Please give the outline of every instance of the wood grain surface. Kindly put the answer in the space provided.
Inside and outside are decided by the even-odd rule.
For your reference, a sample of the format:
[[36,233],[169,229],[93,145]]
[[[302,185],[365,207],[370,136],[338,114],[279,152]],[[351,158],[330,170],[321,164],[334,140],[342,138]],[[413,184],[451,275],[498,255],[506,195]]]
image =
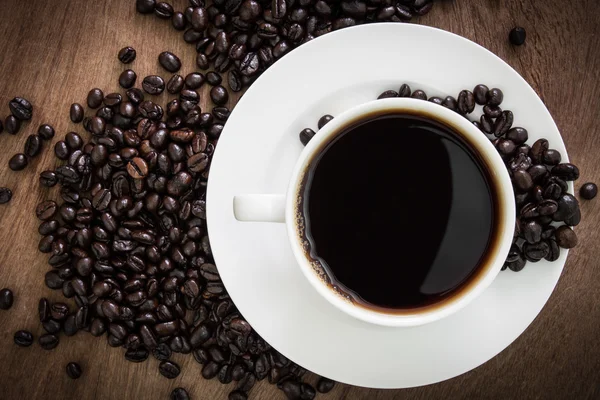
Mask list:
[[[0,311],[0,399],[167,399],[173,387],[185,387],[195,400],[225,399],[232,387],[202,379],[199,366],[190,355],[174,357],[183,367],[179,377],[171,382],[159,375],[155,359],[136,365],[124,360],[123,350],[110,348],[106,342],[81,333],[69,338],[61,336],[61,343],[54,351],[44,351],[36,345],[21,349],[12,342],[17,329],[29,329],[38,337],[42,330],[37,319],[37,301],[42,295],[57,301],[62,295],[45,288],[43,276],[48,269],[46,256],[37,252],[38,235],[34,207],[39,201],[56,195],[56,191],[38,187],[38,172],[56,165],[50,146],[23,172],[11,172],[6,165],[12,153],[21,152],[27,135],[34,132],[41,123],[51,123],[57,130],[56,142],[71,130],[83,131],[69,122],[68,112],[71,102],[85,103],[87,91],[100,86],[106,93],[118,90],[117,78],[125,67],[115,58],[119,49],[129,44],[137,49],[139,55],[132,65],[140,77],[153,73],[169,76],[157,63],[157,55],[167,48],[182,57],[184,75],[195,70],[195,51],[167,21],[135,13],[133,0],[0,0],[0,118],[8,115],[8,101],[17,94],[31,100],[35,107],[34,116],[15,137],[5,133],[0,136],[0,186],[9,186],[15,194],[11,203],[0,206],[0,287],[13,288],[16,302],[10,311]],[[439,27],[471,39],[499,55],[523,75],[545,102],[564,137],[571,158],[583,172],[576,189],[585,181],[600,181],[600,23],[600,8],[596,0],[473,0],[438,2],[430,14],[413,22]],[[582,203],[583,221],[577,230],[581,245],[571,252],[564,273],[548,304],[524,334],[498,356],[471,372],[439,384],[405,390],[372,390],[338,384],[328,399],[599,399],[600,391],[600,199]],[[251,399],[283,399],[282,393],[264,380],[251,391]],[[508,30],[517,25],[527,28],[526,45],[513,48],[507,41]],[[67,378],[64,370],[68,361],[79,361],[85,372],[77,382]],[[173,6],[182,11],[188,1],[176,0]]]

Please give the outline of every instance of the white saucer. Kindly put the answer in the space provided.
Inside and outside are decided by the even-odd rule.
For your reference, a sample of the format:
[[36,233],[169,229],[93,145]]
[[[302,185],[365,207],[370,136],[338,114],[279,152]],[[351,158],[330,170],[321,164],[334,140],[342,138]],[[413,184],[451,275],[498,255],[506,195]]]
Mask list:
[[275,348],[295,362],[316,373],[344,383],[374,388],[404,388],[430,384],[451,378],[477,367],[503,350],[523,332],[539,313],[555,287],[568,254],[564,250],[556,262],[529,263],[522,272],[504,271],[476,301],[457,313],[441,321],[414,328],[390,328],[372,325],[347,316],[322,299],[306,280],[294,259],[283,224],[237,222],[233,216],[232,201],[234,195],[254,193],[284,193],[295,162],[302,149],[297,134],[305,127],[315,128],[319,117],[327,113],[335,115],[353,106],[376,98],[385,89],[397,89],[403,83],[425,90],[429,96],[450,94],[456,96],[460,90],[482,83],[502,89],[506,97],[501,108],[513,110],[515,117],[514,126],[522,126],[529,130],[530,143],[543,136],[566,157],[565,147],[555,124],[546,108],[530,86],[510,67],[499,58],[471,41],[447,32],[415,24],[373,24],[350,28],[329,34],[304,45],[282,58],[255,82],[235,108],[221,136],[211,168],[208,190],[208,226],[212,249],[219,271],[229,293],[241,312],[259,334]]

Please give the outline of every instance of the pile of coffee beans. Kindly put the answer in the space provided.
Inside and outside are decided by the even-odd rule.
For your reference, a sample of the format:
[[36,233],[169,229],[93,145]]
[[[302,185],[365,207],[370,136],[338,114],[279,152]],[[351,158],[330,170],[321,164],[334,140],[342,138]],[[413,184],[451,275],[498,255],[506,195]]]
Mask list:
[[[518,272],[524,268],[527,261],[535,263],[543,259],[550,261],[556,261],[560,254],[560,248],[569,249],[575,247],[578,243],[577,236],[571,227],[580,224],[581,216],[578,200],[568,192],[568,182],[577,180],[580,174],[578,167],[570,163],[563,163],[560,151],[550,148],[548,140],[541,138],[529,146],[527,129],[513,125],[514,116],[512,111],[501,109],[504,96],[500,89],[479,84],[472,90],[462,90],[456,98],[452,96],[441,97],[435,96],[430,97],[422,90],[412,90],[408,84],[402,84],[398,90],[387,90],[381,93],[378,98],[406,97],[429,101],[452,110],[467,118],[489,138],[504,161],[513,184],[517,214],[513,243],[503,268]],[[580,190],[580,196],[585,199],[593,199],[597,193],[597,186],[592,183],[585,183]],[[300,142],[306,145],[315,134],[314,130],[305,127],[299,134]],[[332,115],[325,115],[318,120],[319,130],[332,119]],[[483,112],[478,119],[472,120],[471,114],[475,111],[476,105],[481,106]]]
[[[206,225],[206,187],[211,158],[229,112],[224,105],[228,94],[217,71],[205,76],[195,73],[183,77],[174,75],[166,86],[162,77],[155,75],[144,77],[141,88],[130,87],[123,93],[105,93],[96,87],[87,96],[88,112],[77,102],[70,107],[70,120],[81,124],[85,134],[70,132],[54,146],[55,156],[64,163],[54,169],[41,172],[40,185],[58,188],[61,201],[45,200],[34,210],[39,221],[39,251],[49,254],[50,269],[45,276],[46,285],[75,301],[75,308],[64,302],[51,303],[45,298],[40,299],[38,310],[41,323],[46,333],[37,339],[41,347],[49,351],[59,345],[61,335],[71,336],[83,330],[97,337],[104,336],[111,347],[123,347],[125,360],[137,363],[152,357],[159,361],[158,372],[170,380],[180,375],[180,365],[170,360],[172,353],[191,354],[202,367],[202,376],[207,379],[217,378],[223,384],[237,382],[230,399],[245,399],[256,382],[265,379],[279,387],[291,399],[313,399],[317,390],[301,380],[306,371],[270,347],[243,318],[227,294],[213,260]],[[214,87],[210,95],[215,105],[210,113],[200,110],[198,88],[205,80]],[[160,64],[170,71],[179,71],[178,56],[164,51],[159,57]],[[161,94],[165,88],[170,93],[179,95],[164,106],[146,98],[146,94]],[[14,342],[21,346],[30,346],[34,339],[30,332],[18,331]],[[323,393],[331,390],[334,382],[322,377],[316,388]],[[136,51],[129,46],[118,53],[120,61],[129,60]],[[75,379],[81,375],[80,367],[72,362],[67,368],[68,375]],[[189,398],[184,389],[173,390],[172,398]]]
[[[197,52],[197,67],[206,71],[212,66],[219,73],[228,72],[228,85],[232,91],[237,92],[250,84],[267,68],[292,49],[317,37],[332,31],[368,22],[406,22],[415,16],[423,15],[429,12],[433,6],[433,0],[331,0],[215,0],[209,5],[203,0],[189,0],[189,7],[182,11],[175,11],[171,4],[154,0],[136,0],[136,10],[144,15],[153,13],[160,19],[170,19],[174,28],[183,32],[183,39],[188,43],[195,45]],[[167,52],[162,54],[161,63],[168,71],[175,72],[179,69],[178,60]],[[121,60],[129,60],[128,52],[124,51]]]

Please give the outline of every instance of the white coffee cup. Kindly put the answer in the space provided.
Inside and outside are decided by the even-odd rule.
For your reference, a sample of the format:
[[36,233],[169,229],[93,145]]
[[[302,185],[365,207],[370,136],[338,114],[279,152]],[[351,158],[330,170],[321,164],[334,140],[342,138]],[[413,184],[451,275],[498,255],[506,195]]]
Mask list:
[[[388,326],[415,326],[439,320],[456,312],[478,297],[493,281],[502,268],[512,243],[515,224],[515,204],[511,180],[502,159],[488,138],[466,118],[446,108],[430,102],[409,98],[388,98],[361,104],[337,116],[320,130],[305,147],[295,165],[286,194],[246,194],[235,196],[233,200],[234,216],[241,221],[286,223],[288,238],[299,267],[317,292],[338,309],[356,318],[371,323]],[[303,180],[312,159],[328,143],[346,128],[362,120],[393,113],[424,116],[447,126],[462,136],[478,154],[496,188],[496,206],[499,211],[499,217],[495,224],[496,240],[488,247],[484,265],[480,266],[477,275],[462,288],[440,302],[428,306],[410,310],[377,311],[357,304],[351,298],[330,285],[320,264],[307,256],[306,251],[308,244],[304,238],[300,206]]]

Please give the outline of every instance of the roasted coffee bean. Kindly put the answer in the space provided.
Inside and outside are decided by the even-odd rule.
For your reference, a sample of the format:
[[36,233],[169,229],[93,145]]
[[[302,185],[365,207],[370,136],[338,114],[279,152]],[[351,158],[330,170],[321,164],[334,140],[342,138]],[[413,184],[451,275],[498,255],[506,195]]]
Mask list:
[[179,365],[173,362],[169,361],[162,361],[159,366],[159,372],[164,376],[169,379],[173,379],[180,375],[180,369]]
[[21,125],[21,121],[14,116],[10,115],[5,118],[4,126],[7,132],[14,135],[18,133],[20,129]]
[[497,106],[501,104],[503,100],[503,93],[500,89],[496,88],[491,88],[488,92],[486,96],[487,100],[487,105],[492,106]]
[[208,380],[209,380],[215,377],[218,373],[220,368],[218,363],[213,361],[208,361],[210,362],[205,363],[202,369],[201,373],[204,378]]
[[33,335],[28,331],[24,330],[20,330],[14,333],[14,343],[21,347],[30,347],[33,342]]
[[70,107],[70,117],[71,121],[75,123],[79,123],[83,120],[84,116],[84,112],[83,108],[80,104],[76,103],[72,103]]
[[556,241],[551,239],[547,241],[549,247],[549,251],[548,254],[543,258],[549,261],[555,261],[559,258],[560,254],[560,249]]
[[171,18],[174,12],[172,5],[166,2],[158,2],[155,7],[154,10],[155,15],[159,17],[159,18],[166,19]]
[[173,390],[170,395],[170,400],[190,400],[190,396],[186,390],[180,387],[178,387]]
[[134,179],[141,179],[145,178],[148,173],[148,166],[145,160],[139,157],[134,157],[127,165],[127,171],[129,175]]
[[542,241],[534,244],[526,243],[523,245],[523,249],[525,257],[528,261],[535,262],[539,261],[548,255],[550,249],[548,244]]
[[505,110],[496,120],[494,124],[493,130],[493,134],[497,137],[499,137],[507,133],[511,127],[513,122],[513,113],[509,110]]
[[598,193],[598,189],[596,184],[590,182],[583,184],[579,191],[580,195],[583,199],[590,200],[596,197],[597,193]]
[[119,77],[118,80],[120,86],[125,89],[129,89],[133,87],[134,86],[137,79],[137,75],[134,70],[128,69],[122,72]]
[[67,364],[66,368],[66,372],[70,379],[77,379],[81,377],[82,373],[82,369],[80,365],[79,364],[74,362],[71,362]]
[[509,36],[509,41],[514,45],[518,46],[524,44],[526,37],[526,32],[524,28],[520,27],[515,27],[510,31]]
[[58,346],[59,342],[59,338],[56,335],[52,334],[43,334],[38,340],[38,342],[42,348],[42,349],[47,350],[51,350]]
[[515,188],[523,192],[525,192],[532,188],[534,183],[532,178],[530,174],[526,171],[522,170],[516,170],[513,175],[513,181]]
[[12,191],[8,188],[4,187],[0,187],[0,204],[5,204],[9,202],[12,198]]
[[55,133],[55,132],[54,128],[50,125],[46,124],[43,124],[39,126],[37,133],[40,137],[41,139],[46,140],[50,140],[54,137]]
[[202,70],[206,70],[208,69],[210,64],[207,56],[203,53],[198,53],[196,59],[196,64],[198,68]]
[[578,239],[575,233],[569,226],[564,225],[557,228],[555,234],[556,239],[556,243],[561,247],[567,249],[574,248],[578,243]]
[[410,97],[413,98],[423,100],[427,100],[427,96],[425,92],[422,90],[414,90]]
[[579,171],[578,167],[573,164],[569,163],[563,163],[557,165],[552,169],[551,173],[555,176],[560,178],[564,180],[571,181],[577,180],[579,177]]
[[148,358],[149,354],[148,350],[144,348],[137,348],[135,349],[128,349],[125,354],[125,358],[130,362],[139,363],[144,361]]
[[528,139],[528,133],[526,129],[519,127],[514,127],[507,131],[506,138],[512,140],[515,144],[519,145],[525,143]]
[[489,90],[489,89],[486,85],[480,84],[476,86],[475,87],[473,91],[475,102],[480,105],[485,105],[487,101],[487,94]]
[[556,221],[563,221],[571,216],[576,213],[579,208],[579,204],[576,198],[570,194],[566,193],[558,198],[557,202],[558,208],[556,212],[554,213],[553,218]]
[[11,308],[14,300],[13,293],[10,289],[6,288],[4,288],[0,290],[0,309],[3,310],[7,310]]
[[166,87],[168,92],[172,94],[176,94],[180,92],[182,89],[184,85],[184,79],[181,75],[175,74],[169,80]]
[[156,75],[152,75],[145,77],[142,83],[142,87],[146,93],[153,95],[158,95],[162,93],[165,87],[164,80],[160,76]]
[[[119,61],[123,63],[124,64],[128,64],[134,61],[136,57],[136,50],[132,47],[128,46],[123,48],[119,51],[118,56]],[[141,2],[148,2],[148,0],[145,1],[143,0],[137,2],[138,4]],[[139,11],[139,6],[138,9]]]
[[181,63],[180,59],[176,55],[168,51],[160,53],[158,60],[161,66],[168,71],[174,73],[178,71],[181,67]]
[[36,208],[36,214],[39,219],[43,221],[50,220],[56,213],[58,208],[57,203],[51,200],[48,200],[38,204]]
[[315,134],[315,133],[312,129],[308,128],[306,128],[301,131],[299,136],[300,140],[303,145],[307,145],[308,143],[312,138]]
[[87,100],[88,107],[94,109],[98,108],[102,104],[104,96],[103,91],[97,88],[94,88],[88,93]]
[[9,108],[11,112],[14,117],[21,121],[30,120],[32,116],[33,107],[29,101],[21,97],[14,97],[9,103]]
[[22,153],[17,153],[11,157],[8,164],[10,169],[14,171],[20,171],[24,169],[28,164],[28,161],[26,156]]
[[473,112],[475,105],[475,98],[473,92],[466,90],[464,90],[459,93],[458,100],[458,106],[457,108],[460,113],[464,115]]
[[223,86],[219,85],[215,86],[211,89],[210,94],[212,100],[215,104],[223,106],[226,102],[227,103],[228,98],[228,94],[226,90]]
[[240,75],[237,70],[230,70],[228,74],[228,83],[231,90],[235,92],[239,92],[242,88],[243,87]]
[[378,99],[393,98],[398,97],[398,93],[396,91],[392,90],[387,90],[383,92],[376,98]]
[[212,72],[207,73],[206,78],[207,82],[212,86],[216,86],[221,84],[222,83],[222,79],[221,75],[215,72],[211,71]]
[[535,221],[528,221],[522,225],[522,234],[525,239],[528,243],[538,243],[541,239],[542,231],[542,227]]
[[81,136],[74,132],[69,132],[65,137],[65,141],[70,150],[76,150],[80,149],[83,145],[83,141],[81,137]]

